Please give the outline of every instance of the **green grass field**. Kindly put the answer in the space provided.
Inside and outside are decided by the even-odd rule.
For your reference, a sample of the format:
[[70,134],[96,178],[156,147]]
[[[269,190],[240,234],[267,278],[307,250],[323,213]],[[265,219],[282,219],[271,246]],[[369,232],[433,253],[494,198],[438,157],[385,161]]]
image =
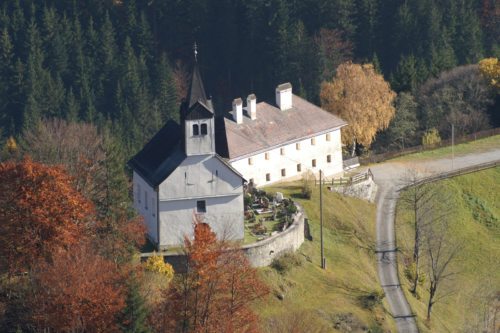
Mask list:
[[400,279],[412,308],[416,314],[421,332],[481,332],[480,327],[473,327],[466,331],[466,327],[476,324],[484,313],[484,307],[486,296],[491,292],[500,291],[500,167],[439,182],[435,185],[443,187],[445,192],[449,194],[454,213],[450,222],[450,238],[453,244],[461,244],[461,249],[457,258],[451,265],[451,270],[459,273],[440,287],[442,292],[452,294],[434,305],[431,321],[426,323],[426,308],[428,297],[427,280],[420,286],[418,292],[420,300],[408,292],[409,284],[404,274],[404,262],[410,259],[412,251],[414,230],[410,222],[409,214],[399,203],[396,221],[396,233],[399,247],[401,251],[399,260]]
[[[493,147],[500,147],[500,135],[495,135],[497,136],[493,136],[466,143],[455,145],[453,149],[455,156],[463,155],[468,153],[484,151],[491,149]],[[421,152],[403,156],[393,159],[393,161],[401,161],[424,160],[429,159],[442,158],[447,157],[452,155],[452,146],[441,148]]]
[[383,293],[378,283],[374,251],[375,237],[375,205],[357,199],[347,198],[324,190],[324,239],[327,270],[320,269],[319,191],[315,186],[311,200],[304,200],[296,197],[300,192],[299,184],[290,183],[265,189],[269,192],[281,191],[287,196],[291,196],[303,206],[308,216],[313,241],[306,240],[297,253],[298,258],[301,263],[283,274],[270,267],[261,269],[261,275],[271,288],[270,296],[255,306],[264,323],[272,326],[268,332],[290,332],[290,324],[300,332],[303,325],[304,332],[342,332],[366,329],[370,332],[395,331],[394,322],[376,297]]

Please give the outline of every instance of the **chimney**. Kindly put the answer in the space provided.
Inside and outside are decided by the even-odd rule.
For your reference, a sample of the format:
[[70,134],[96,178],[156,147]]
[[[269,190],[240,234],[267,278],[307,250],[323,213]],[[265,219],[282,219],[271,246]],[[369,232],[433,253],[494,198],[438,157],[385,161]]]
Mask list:
[[250,120],[255,120],[257,116],[256,111],[256,98],[255,94],[249,94],[247,98],[247,104],[246,109],[248,116],[252,119]]
[[236,98],[238,99],[234,99],[232,103],[233,114],[233,118],[234,120],[237,124],[241,124],[243,121],[242,102],[241,98]]
[[276,103],[279,108],[283,111],[292,108],[292,85],[289,83],[285,83],[278,86],[277,85],[276,92]]

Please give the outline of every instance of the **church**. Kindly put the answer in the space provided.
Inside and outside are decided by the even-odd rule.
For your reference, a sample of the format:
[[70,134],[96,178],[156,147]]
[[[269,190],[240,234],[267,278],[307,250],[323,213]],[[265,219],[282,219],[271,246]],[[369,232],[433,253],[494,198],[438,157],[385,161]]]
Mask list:
[[133,186],[134,206],[139,214],[143,216],[147,229],[147,238],[160,250],[182,245],[185,236],[193,237],[193,221],[197,218],[210,225],[219,238],[230,240],[240,240],[244,238],[243,193],[244,177],[224,159],[216,153],[215,138],[215,116],[211,100],[207,99],[198,66],[195,66],[187,99],[181,106],[181,125],[171,120],[148,142],[142,150],[128,162],[133,171]]
[[195,63],[187,96],[181,107],[180,125],[171,120],[150,140],[140,152],[128,162],[133,171],[134,208],[144,217],[149,240],[160,250],[182,245],[185,236],[191,237],[193,233],[193,222],[196,217],[209,224],[219,237],[229,240],[241,240],[244,236],[244,223],[243,188],[245,181],[256,186],[263,186],[280,181],[299,179],[306,171],[317,175],[320,170],[326,175],[342,174],[343,170],[340,129],[347,125],[345,121],[292,93],[291,83],[280,84],[275,90],[276,99],[274,103],[258,102],[254,93],[247,96],[245,108],[241,98],[233,99],[231,111],[220,117],[216,117],[211,99],[207,98],[197,62]]

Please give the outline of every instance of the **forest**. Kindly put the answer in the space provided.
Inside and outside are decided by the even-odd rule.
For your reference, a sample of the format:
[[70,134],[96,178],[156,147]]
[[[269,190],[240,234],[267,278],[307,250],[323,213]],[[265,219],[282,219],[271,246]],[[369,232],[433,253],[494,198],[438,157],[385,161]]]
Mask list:
[[[44,1],[14,0],[3,2],[0,13],[0,143],[12,137],[19,141],[43,119],[53,118],[92,123],[100,129],[109,131],[121,147],[124,161],[140,149],[168,119],[178,120],[178,107],[185,93],[193,61],[193,44],[198,44],[198,58],[207,91],[213,97],[218,115],[228,111],[233,98],[255,92],[259,100],[270,100],[277,84],[290,81],[296,93],[318,104],[321,82],[332,80],[338,66],[344,62],[371,63],[399,95],[394,102],[398,111],[391,127],[377,138],[373,149],[380,147],[418,144],[424,131],[437,127],[443,137],[450,136],[446,116],[454,109],[454,118],[480,118],[480,123],[462,127],[463,133],[499,125],[498,98],[478,77],[477,69],[460,67],[469,64],[476,64],[483,58],[500,57],[500,4],[494,0],[408,0],[292,0],[217,0],[158,0],[148,1],[132,0]],[[405,132],[406,142],[401,142],[401,132]]]

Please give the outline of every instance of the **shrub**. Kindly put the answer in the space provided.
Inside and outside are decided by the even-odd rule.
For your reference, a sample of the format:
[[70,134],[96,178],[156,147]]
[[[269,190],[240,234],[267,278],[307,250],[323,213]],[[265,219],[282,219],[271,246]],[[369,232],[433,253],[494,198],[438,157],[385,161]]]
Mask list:
[[314,174],[310,171],[306,171],[302,176],[302,184],[301,193],[302,197],[306,199],[310,199],[311,198],[312,190],[312,184],[315,179],[315,178]]
[[385,296],[384,292],[381,290],[373,290],[375,291],[368,292],[358,296],[358,298],[362,306],[367,309],[371,309],[377,305],[382,303],[382,301]]
[[301,266],[303,263],[303,259],[299,255],[294,252],[286,252],[281,255],[273,260],[271,264],[271,267],[277,271],[278,273],[283,274],[287,273],[290,269],[294,267]]
[[149,257],[145,264],[145,269],[149,271],[161,274],[165,276],[168,281],[169,281],[173,278],[174,272],[173,266],[168,263],[165,263],[163,257],[155,253],[150,257]]
[[441,142],[441,139],[438,130],[435,128],[433,128],[424,133],[424,134],[422,138],[422,145],[425,147],[433,147],[437,145]]

